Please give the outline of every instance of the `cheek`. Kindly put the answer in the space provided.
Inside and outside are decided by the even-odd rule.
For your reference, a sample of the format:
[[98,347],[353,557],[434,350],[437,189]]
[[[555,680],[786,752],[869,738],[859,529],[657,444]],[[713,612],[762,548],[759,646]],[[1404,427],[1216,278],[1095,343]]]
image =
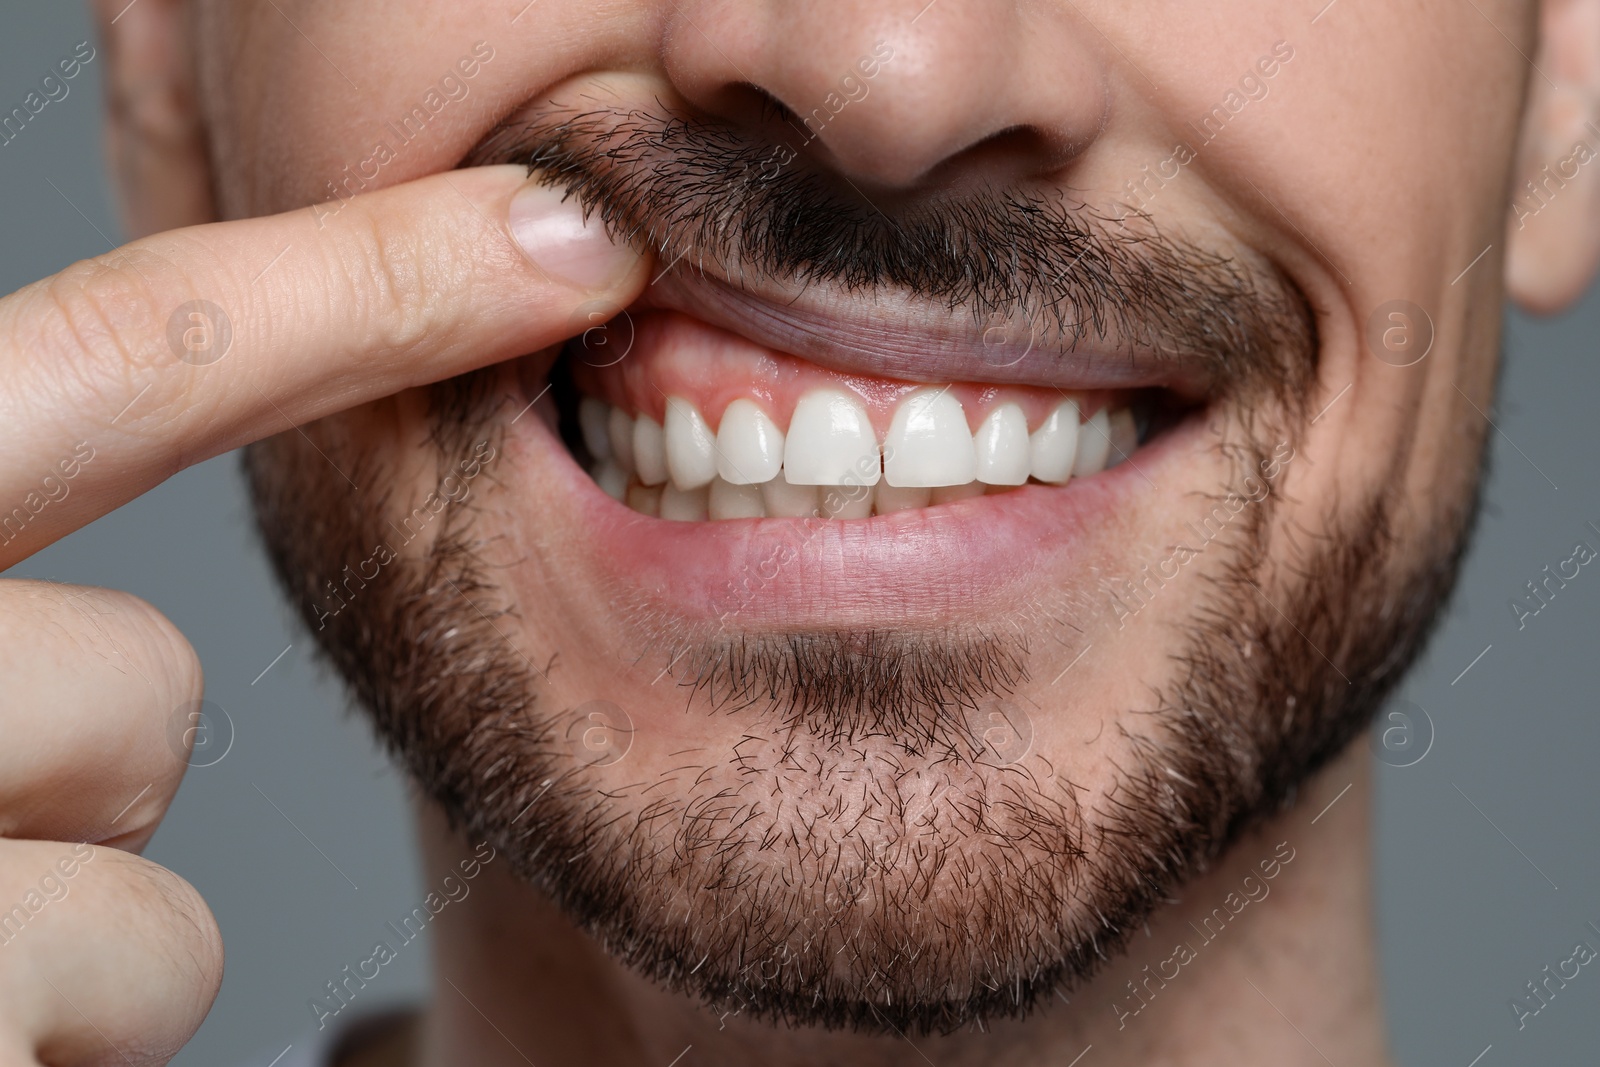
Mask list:
[[[470,148],[519,102],[618,51],[638,53],[651,38],[646,5],[616,3],[602,13],[595,4],[541,0],[537,34],[509,34],[504,3],[494,0],[452,0],[443,26],[433,0],[397,0],[381,5],[333,5],[297,0],[246,3],[207,0],[196,23],[199,98],[217,166],[215,184],[224,217],[239,217],[275,213],[313,204],[326,197],[326,183],[371,156],[377,143],[387,140],[397,159],[384,165],[375,185],[386,186],[457,167]],[[440,99],[457,96],[427,121],[425,135],[405,142],[389,129],[423,103],[430,90]],[[460,76],[463,60],[477,65],[471,80]],[[523,30],[536,14],[530,11],[512,30]]]

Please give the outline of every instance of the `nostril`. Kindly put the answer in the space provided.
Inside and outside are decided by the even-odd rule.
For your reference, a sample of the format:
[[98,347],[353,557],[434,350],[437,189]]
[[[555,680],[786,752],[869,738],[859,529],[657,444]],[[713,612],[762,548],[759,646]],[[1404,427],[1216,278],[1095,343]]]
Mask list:
[[745,83],[737,87],[754,96],[758,120],[764,124],[782,123],[792,127],[799,125],[796,113],[780,99],[758,86]]
[[1019,124],[1000,130],[941,164],[934,174],[950,171],[981,171],[991,180],[1040,178],[1059,170],[1074,160],[1087,146],[1088,142],[1065,142],[1033,126]]
[[729,83],[708,94],[698,96],[695,107],[708,118],[761,135],[763,140],[795,143],[795,137],[805,137],[805,130],[797,112],[772,92],[752,83],[740,81]]
[[[818,98],[808,111],[799,110],[763,87],[747,82],[730,83],[700,105],[714,119],[745,131],[752,145],[767,145],[771,150],[757,167],[761,178],[770,180],[803,153],[814,167],[838,172],[845,165],[834,157],[828,131],[847,117],[850,109],[866,102],[873,88],[870,79],[854,76],[846,87]],[[1037,178],[1056,171],[1077,155],[1082,145],[1066,145],[1032,125],[1021,122],[996,131],[938,161],[931,170],[908,181],[884,183],[859,173],[852,179],[856,188],[887,196],[908,187],[945,187],[970,175],[981,173],[986,182],[1003,184],[1019,179]]]

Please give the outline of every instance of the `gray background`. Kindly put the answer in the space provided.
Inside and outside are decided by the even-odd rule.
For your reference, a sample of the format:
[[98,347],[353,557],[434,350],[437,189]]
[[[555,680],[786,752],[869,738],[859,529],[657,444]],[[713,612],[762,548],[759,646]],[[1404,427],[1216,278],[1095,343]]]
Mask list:
[[[1401,695],[1425,711],[1434,733],[1431,750],[1413,767],[1378,766],[1378,890],[1386,999],[1395,1049],[1403,1063],[1466,1066],[1490,1046],[1480,1066],[1593,1062],[1600,1033],[1600,973],[1590,966],[1519,1033],[1507,1001],[1544,967],[1568,957],[1587,920],[1600,924],[1600,871],[1594,813],[1600,810],[1600,733],[1593,694],[1600,676],[1600,573],[1589,567],[1520,632],[1506,602],[1547,565],[1563,561],[1600,515],[1600,368],[1595,357],[1600,291],[1566,317],[1536,321],[1512,314],[1485,514],[1451,615]],[[208,696],[232,719],[234,747],[216,766],[192,769],[148,855],[193,881],[214,909],[227,941],[228,971],[221,995],[199,1035],[175,1063],[227,1067],[265,1049],[270,1060],[311,1023],[306,1000],[383,934],[383,923],[421,902],[403,785],[288,618],[254,544],[235,456],[201,464],[7,573],[128,589],[157,605],[189,636],[206,666]],[[9,291],[120,241],[100,153],[99,96],[103,54],[10,145],[0,149],[0,293]],[[81,4],[10,5],[0,18],[0,111],[16,105],[55,59],[92,34]],[[421,993],[426,963],[421,947],[406,949],[362,995],[368,1005]]]

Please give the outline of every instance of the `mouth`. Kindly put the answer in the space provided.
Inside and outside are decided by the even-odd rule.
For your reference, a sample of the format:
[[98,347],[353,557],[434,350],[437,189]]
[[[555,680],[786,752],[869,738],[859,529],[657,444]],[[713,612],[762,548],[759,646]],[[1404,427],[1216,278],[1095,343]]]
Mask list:
[[540,103],[487,139],[474,162],[520,161],[591,208],[614,235],[649,248],[663,269],[644,295],[622,314],[516,366],[524,401],[543,416],[517,425],[547,492],[540,519],[561,518],[569,540],[553,551],[628,614],[679,626],[740,624],[782,630],[937,626],[1016,613],[1021,598],[1071,601],[1077,614],[1103,607],[1105,582],[1139,572],[1135,560],[1185,538],[1181,502],[1229,481],[1234,461],[1218,452],[1217,428],[1306,351],[1304,308],[1264,259],[1233,243],[1220,250],[1157,232],[1152,221],[1068,201],[1059,187],[925,189],[874,203],[801,153],[777,169],[760,128],[738,132],[621,76],[568,87],[583,107]]
[[1038,599],[1042,573],[1077,573],[1067,592],[1084,600],[1097,574],[1117,573],[1134,530],[1168,526],[1159,501],[1182,495],[1194,479],[1193,454],[1206,448],[1204,407],[1161,387],[1073,389],[976,380],[928,382],[842,371],[771,347],[683,312],[646,301],[555,351],[524,357],[516,368],[523,401],[539,414],[515,427],[547,478],[551,496],[582,536],[581,565],[612,604],[633,604],[634,613],[720,634],[736,616],[741,630],[950,626],[953,618],[1015,615],[1024,597]]
[[769,519],[856,522],[1034,487],[1062,488],[1073,480],[1090,479],[1129,460],[1157,426],[1170,423],[1174,413],[1157,390],[1067,390],[969,381],[928,383],[845,373],[767,347],[678,311],[648,307],[606,326],[602,345],[591,334],[568,342],[551,371],[557,429],[570,455],[602,492],[640,515],[676,522],[744,522]]

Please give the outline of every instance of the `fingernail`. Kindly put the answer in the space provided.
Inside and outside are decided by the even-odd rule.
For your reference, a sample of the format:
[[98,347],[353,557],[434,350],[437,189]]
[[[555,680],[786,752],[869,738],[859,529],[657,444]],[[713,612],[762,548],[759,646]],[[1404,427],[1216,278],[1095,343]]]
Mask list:
[[595,213],[586,222],[577,197],[566,197],[560,189],[530,183],[517,192],[511,201],[509,223],[512,234],[524,252],[539,269],[580,289],[606,289],[621,280],[637,262],[639,255],[626,245],[613,244]]

